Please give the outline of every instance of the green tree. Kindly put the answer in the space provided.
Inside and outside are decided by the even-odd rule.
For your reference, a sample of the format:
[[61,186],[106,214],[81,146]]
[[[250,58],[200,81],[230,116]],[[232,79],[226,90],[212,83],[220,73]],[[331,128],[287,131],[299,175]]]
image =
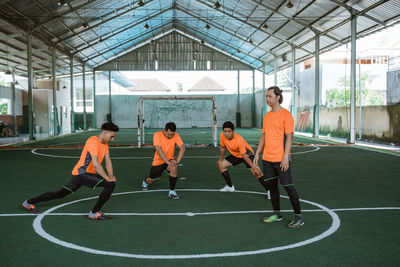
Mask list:
[[0,114],[4,115],[7,114],[8,110],[8,103],[6,102],[2,103],[0,103]]
[[[344,76],[339,79],[338,84],[338,88],[332,88],[326,91],[326,104],[328,107],[345,106],[350,105],[350,79]],[[376,75],[372,75],[368,72],[364,72],[361,76],[362,98],[362,105],[384,105],[384,96],[380,92],[372,91],[367,86],[375,79]],[[359,82],[357,79],[356,84],[356,102],[358,105],[359,99]]]

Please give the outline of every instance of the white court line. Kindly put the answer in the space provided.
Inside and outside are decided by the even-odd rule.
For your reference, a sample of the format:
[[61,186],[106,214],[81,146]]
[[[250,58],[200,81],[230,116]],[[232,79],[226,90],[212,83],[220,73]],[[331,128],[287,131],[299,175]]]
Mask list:
[[[299,247],[313,243],[325,238],[336,232],[340,225],[340,220],[336,213],[322,205],[308,200],[300,199],[300,201],[317,207],[322,210],[323,210],[332,218],[332,222],[328,229],[320,234],[300,242],[290,244],[276,247],[246,251],[239,251],[215,253],[193,254],[169,255],[164,254],[160,255],[148,254],[139,254],[123,253],[115,251],[105,251],[81,246],[58,239],[45,231],[42,226],[42,220],[53,211],[68,205],[97,198],[97,196],[77,200],[62,204],[49,209],[38,215],[33,222],[33,228],[37,234],[51,242],[68,248],[99,255],[146,259],[183,259],[198,258],[227,257],[262,254]],[[113,194],[113,196],[120,195],[143,193],[151,193],[164,191],[164,192],[169,190],[162,190],[140,191],[122,192]],[[188,191],[215,192],[220,193],[219,190],[213,189],[182,189],[178,191]],[[245,191],[238,190],[230,194],[243,193],[265,195],[265,192]],[[280,196],[283,198],[289,198],[286,196]]]
[[[31,150],[31,153],[41,156],[56,158],[71,158],[77,159],[81,158],[77,156],[72,156],[56,155],[41,153],[40,153],[36,151],[40,148]],[[217,159],[220,157],[216,156],[184,156],[184,158],[191,159]],[[154,157],[139,156],[141,157],[111,157],[112,161],[114,158],[115,160],[126,159],[151,159]],[[302,154],[314,152],[320,150],[320,147],[316,146],[309,146],[315,148],[312,150],[303,151],[297,152],[293,152],[291,153],[292,155],[297,154]]]
[[[217,215],[236,214],[240,214],[269,213],[274,211],[272,210],[257,210],[253,211],[237,211],[215,212],[200,212],[168,213],[107,213],[107,215],[120,216],[186,216],[209,215]],[[400,210],[400,207],[374,207],[370,208],[344,208],[330,209],[335,212],[340,211],[375,211],[384,210],[382,211],[389,210]],[[51,213],[46,216],[84,216],[89,213]],[[25,213],[20,214],[0,214],[0,217],[27,216],[36,216],[39,214]],[[325,212],[324,210],[320,209],[303,209],[302,212]],[[293,210],[280,210],[284,213],[289,213],[293,212]]]

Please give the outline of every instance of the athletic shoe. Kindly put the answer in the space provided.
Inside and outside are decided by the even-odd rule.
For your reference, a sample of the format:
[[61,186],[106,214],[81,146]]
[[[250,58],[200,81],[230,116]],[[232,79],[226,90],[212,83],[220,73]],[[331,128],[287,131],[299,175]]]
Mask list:
[[29,211],[34,214],[38,214],[43,213],[37,209],[33,204],[29,204],[26,199],[22,205],[23,207]]
[[273,216],[266,217],[262,219],[263,222],[268,223],[277,222],[282,221],[282,216],[279,216],[275,214],[271,215]]
[[226,186],[218,191],[223,192],[234,192],[235,190],[235,189],[234,185],[231,186],[233,187],[231,187],[227,185]]
[[295,217],[295,219],[291,221],[291,223],[287,226],[290,228],[298,228],[302,226],[303,224],[304,226],[304,222],[303,218],[299,218]]
[[177,191],[171,190],[170,191],[168,196],[173,199],[179,199],[179,195],[175,192]]
[[100,211],[95,213],[94,213],[90,211],[88,216],[90,219],[97,220],[105,220],[112,219],[112,217],[104,214],[104,213]]
[[144,179],[141,186],[141,189],[145,191],[149,189],[149,186],[148,188],[149,184],[146,183]]

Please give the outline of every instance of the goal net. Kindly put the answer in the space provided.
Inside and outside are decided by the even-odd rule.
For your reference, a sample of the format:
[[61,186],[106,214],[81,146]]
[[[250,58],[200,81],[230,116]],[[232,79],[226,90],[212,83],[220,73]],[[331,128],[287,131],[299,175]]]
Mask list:
[[216,98],[212,96],[144,96],[138,98],[137,102],[138,112],[138,148],[145,144],[152,144],[152,136],[154,132],[162,130],[167,122],[174,122],[177,126],[177,132],[182,138],[185,144],[204,145],[212,144],[213,146],[217,146],[217,121],[216,117],[217,107]]

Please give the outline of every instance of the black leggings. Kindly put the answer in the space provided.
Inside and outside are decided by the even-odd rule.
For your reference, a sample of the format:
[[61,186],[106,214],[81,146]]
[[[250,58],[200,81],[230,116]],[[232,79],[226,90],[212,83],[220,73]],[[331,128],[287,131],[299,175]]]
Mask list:
[[[108,182],[104,180],[103,180],[96,186],[100,187],[104,187],[104,188],[100,194],[98,199],[96,203],[93,207],[91,211],[93,212],[97,212],[101,210],[102,206],[104,205],[111,195],[115,187],[115,182]],[[30,204],[35,204],[39,202],[47,201],[55,199],[61,199],[65,197],[67,195],[71,193],[72,192],[64,188],[59,189],[61,190],[51,192],[47,192],[40,195],[36,197],[29,199],[28,202]]]

